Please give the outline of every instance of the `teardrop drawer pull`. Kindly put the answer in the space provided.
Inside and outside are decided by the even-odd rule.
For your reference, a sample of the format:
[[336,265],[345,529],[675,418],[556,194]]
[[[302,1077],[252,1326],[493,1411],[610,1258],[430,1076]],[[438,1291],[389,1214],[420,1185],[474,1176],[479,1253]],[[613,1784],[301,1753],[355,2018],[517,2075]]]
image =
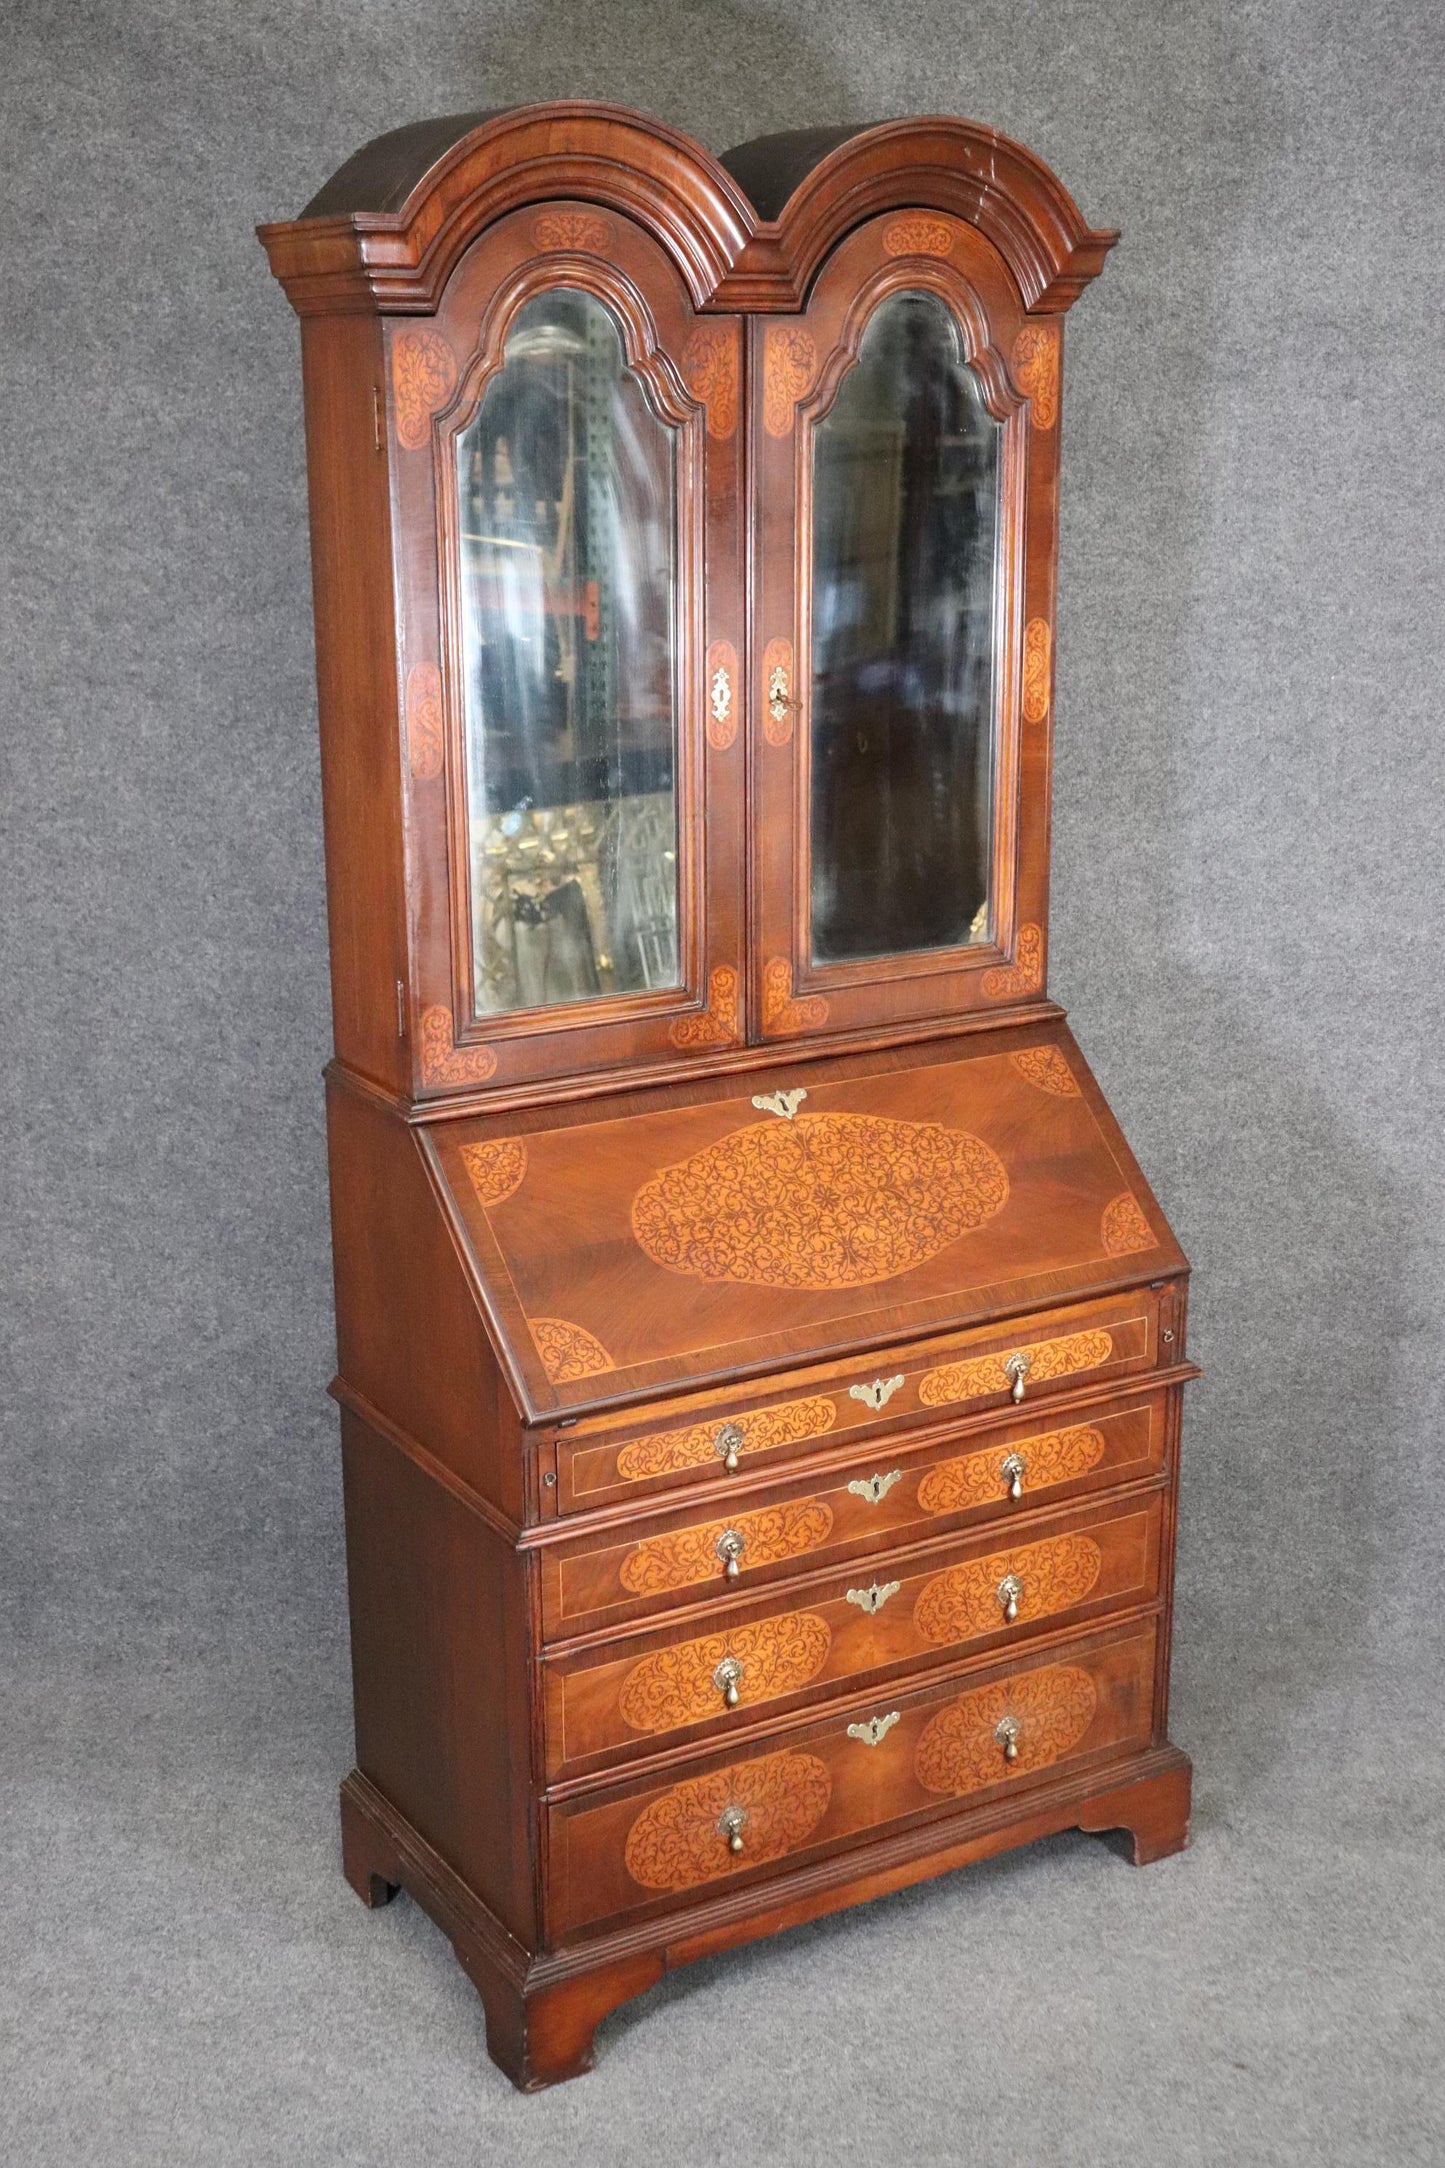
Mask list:
[[729,1420],[720,1426],[714,1437],[714,1449],[728,1473],[737,1473],[740,1453],[745,1441],[744,1433],[740,1425]]
[[718,1832],[726,1839],[731,1854],[741,1854],[744,1848],[743,1833],[747,1819],[746,1811],[739,1806],[731,1805],[724,1809],[717,1823]]
[[1028,1466],[1022,1454],[1015,1451],[1009,1453],[1001,1463],[999,1473],[1008,1485],[1008,1495],[1014,1502],[1021,1498]]
[[1023,1583],[1017,1575],[1011,1572],[1004,1576],[998,1587],[997,1595],[1005,1620],[1010,1623],[1016,1622],[1023,1593]]
[[1015,1718],[1005,1715],[995,1727],[994,1737],[1001,1747],[1004,1760],[1009,1763],[1015,1762],[1018,1757],[1019,1724]]
[[746,1547],[746,1540],[743,1534],[735,1529],[727,1529],[719,1536],[715,1547],[717,1555],[723,1562],[724,1576],[730,1580],[738,1578],[740,1570],[740,1559]]
[[1027,1353],[1017,1352],[1010,1356],[1003,1365],[1005,1375],[1012,1380],[1012,1399],[1015,1404],[1021,1403],[1025,1396],[1025,1381],[1033,1360]]
[[713,1674],[713,1683],[721,1693],[725,1704],[729,1709],[738,1706],[744,1667],[741,1661],[733,1655],[727,1655],[719,1662]]

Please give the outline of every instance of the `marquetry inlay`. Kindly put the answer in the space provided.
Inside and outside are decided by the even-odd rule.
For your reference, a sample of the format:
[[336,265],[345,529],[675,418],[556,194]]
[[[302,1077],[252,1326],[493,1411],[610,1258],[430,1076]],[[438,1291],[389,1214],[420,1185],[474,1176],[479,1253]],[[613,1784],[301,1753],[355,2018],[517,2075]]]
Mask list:
[[580,1326],[563,1319],[540,1317],[528,1319],[529,1328],[549,1380],[554,1383],[572,1382],[612,1370],[615,1366],[610,1355],[597,1338]]
[[1158,1241],[1132,1193],[1124,1192],[1114,1198],[1106,1207],[1101,1220],[1101,1237],[1106,1255],[1119,1256],[1157,1247]]
[[428,442],[432,416],[444,406],[455,390],[457,379],[456,359],[446,340],[436,331],[409,330],[397,333],[392,344],[391,367],[396,428],[399,442],[408,449],[422,449]]
[[768,1034],[779,1035],[820,1028],[827,1022],[828,1004],[822,996],[792,996],[792,967],[785,957],[769,960],[764,972],[762,996],[763,1025]]
[[[947,1405],[1010,1390],[1013,1381],[1005,1366],[1014,1350],[1005,1349],[993,1354],[939,1366],[924,1373],[918,1383],[919,1400],[926,1406]],[[1030,1388],[1043,1381],[1098,1366],[1108,1360],[1113,1351],[1113,1337],[1107,1330],[1095,1329],[1032,1345],[1023,1344],[1020,1351],[1028,1356],[1027,1384]]]
[[528,1162],[526,1142],[519,1138],[507,1138],[461,1146],[461,1156],[475,1193],[483,1206],[496,1206],[514,1194],[524,1179]]
[[587,211],[544,213],[535,220],[532,229],[533,242],[537,248],[548,251],[587,252],[604,255],[614,247],[616,235],[613,223],[599,214]]
[[737,1705],[759,1702],[797,1691],[814,1679],[827,1658],[832,1636],[826,1620],[807,1610],[738,1627],[653,1652],[631,1668],[620,1689],[617,1705],[624,1722],[633,1730],[651,1733],[716,1715],[724,1704],[716,1676],[719,1665],[731,1658],[736,1667]]
[[409,671],[406,686],[406,711],[408,755],[411,772],[417,780],[433,780],[442,773],[444,753],[441,680],[437,665],[420,662]]
[[1002,1500],[1009,1495],[1013,1471],[1004,1465],[1013,1457],[1023,1465],[1019,1481],[1021,1490],[1038,1490],[1075,1480],[1090,1472],[1102,1460],[1107,1445],[1103,1434],[1093,1427],[1082,1426],[1000,1444],[938,1464],[920,1479],[917,1495],[920,1510],[930,1515],[946,1515]]
[[723,1577],[717,1541],[727,1532],[735,1532],[744,1539],[738,1560],[744,1570],[797,1556],[825,1544],[833,1526],[833,1511],[823,1500],[808,1498],[738,1515],[733,1518],[646,1538],[624,1559],[618,1575],[623,1587],[632,1595],[649,1595]]
[[915,1625],[926,1640],[945,1646],[996,1630],[1004,1623],[999,1594],[1000,1583],[1009,1575],[1017,1581],[1016,1613],[1018,1621],[1029,1621],[1072,1608],[1088,1595],[1101,1573],[1102,1555],[1099,1545],[1086,1535],[1069,1534],[959,1564],[927,1580],[913,1607]]
[[738,411],[739,371],[738,341],[733,329],[718,325],[699,325],[688,338],[681,355],[682,376],[688,389],[706,408],[708,434],[724,440],[735,433]]
[[1025,1080],[1039,1089],[1057,1096],[1079,1096],[1079,1086],[1064,1056],[1056,1046],[1044,1045],[1015,1052],[1010,1057],[1015,1067]]
[[817,1397],[744,1412],[728,1418],[717,1416],[708,1421],[635,1439],[619,1450],[616,1464],[618,1476],[625,1481],[643,1480],[692,1467],[718,1464],[717,1437],[725,1422],[742,1434],[738,1454],[769,1450],[826,1434],[834,1425],[837,1410],[832,1399]]
[[982,990],[986,998],[998,1000],[1019,998],[1039,991],[1043,982],[1043,948],[1041,928],[1035,924],[1025,924],[1019,930],[1015,963],[1008,967],[996,967],[984,972]]
[[877,1283],[913,1269],[994,1217],[1007,1201],[1010,1185],[1002,1162],[981,1139],[940,1125],[834,1113],[800,1114],[789,1121],[765,1120],[736,1131],[649,1179],[632,1200],[631,1225],[640,1247],[659,1266],[691,1277],[759,1286],[834,1289]]
[[710,973],[708,1006],[704,1010],[675,1019],[670,1027],[669,1038],[678,1049],[688,1050],[735,1044],[739,1034],[739,983],[737,971],[727,966],[720,966]]
[[1013,350],[1014,372],[1022,389],[1031,401],[1031,422],[1034,429],[1047,430],[1053,427],[1058,415],[1060,366],[1060,335],[1057,325],[1031,320],[1018,333]]
[[772,324],[768,326],[765,335],[764,370],[764,421],[767,432],[774,437],[786,437],[792,429],[796,404],[812,384],[816,361],[816,349],[812,335],[801,329]]
[[[914,1756],[915,1774],[923,1788],[939,1794],[963,1794],[1004,1779],[1021,1776],[1055,1761],[1073,1749],[1087,1732],[1096,1711],[1097,1691],[1091,1675],[1076,1666],[1058,1665],[973,1690],[937,1713],[922,1732]],[[997,1728],[1007,1720],[1015,1727],[1016,1758],[1005,1759]]]
[[1024,637],[1023,712],[1026,721],[1035,724],[1044,722],[1049,712],[1051,680],[1051,637],[1049,623],[1043,617],[1029,620]]
[[[641,1887],[660,1890],[681,1889],[775,1858],[802,1844],[827,1814],[832,1784],[826,1766],[813,1755],[785,1751],[716,1771],[678,1785],[650,1803],[632,1825],[623,1855],[628,1873]],[[733,1853],[721,1823],[730,1808],[741,1810],[741,1849]]]
[[893,220],[883,231],[883,247],[889,257],[908,255],[948,256],[952,251],[954,240],[953,232],[944,221],[920,216],[911,216]]
[[421,1057],[423,1080],[429,1086],[454,1086],[485,1083],[496,1073],[497,1061],[495,1053],[485,1045],[456,1045],[452,1014],[445,1006],[437,1005],[428,1008],[423,1014],[421,1025]]

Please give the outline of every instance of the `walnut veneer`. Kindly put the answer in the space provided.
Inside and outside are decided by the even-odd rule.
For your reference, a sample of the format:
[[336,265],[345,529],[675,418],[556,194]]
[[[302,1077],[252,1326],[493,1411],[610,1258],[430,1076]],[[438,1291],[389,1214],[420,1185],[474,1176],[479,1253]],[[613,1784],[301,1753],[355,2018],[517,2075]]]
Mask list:
[[[336,1050],[327,1088],[357,1754],[341,1793],[344,1871],[368,1905],[405,1888],[439,1923],[481,1993],[492,2056],[528,2089],[587,2069],[598,2019],[674,1965],[1066,1827],[1129,1830],[1140,1862],[1187,1841],[1190,1766],[1166,1733],[1187,1262],[1045,984],[1063,317],[1112,246],[1032,155],[988,130],[945,118],[765,139],[717,160],[682,134],[616,107],[567,103],[416,124],[358,152],[297,219],[260,232],[302,323]],[[601,455],[603,355],[617,415],[669,482],[670,589],[633,622],[618,599],[630,514],[606,529],[607,490],[655,520],[644,486]],[[511,369],[564,391],[539,438]],[[879,420],[892,352],[912,388]],[[956,844],[963,887],[929,931]],[[527,881],[523,848],[551,854],[550,885]],[[913,659],[874,668],[864,636]],[[828,550],[856,553],[823,593]]]

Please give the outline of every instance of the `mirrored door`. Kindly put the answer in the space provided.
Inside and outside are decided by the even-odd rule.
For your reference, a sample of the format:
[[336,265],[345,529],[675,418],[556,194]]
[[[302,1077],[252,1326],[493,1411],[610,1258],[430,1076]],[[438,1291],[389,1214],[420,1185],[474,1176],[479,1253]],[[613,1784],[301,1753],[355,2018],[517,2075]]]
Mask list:
[[1036,444],[1029,397],[1011,356],[1025,326],[1016,293],[986,243],[961,223],[934,216],[875,221],[845,240],[822,271],[805,315],[756,326],[754,439],[759,477],[758,612],[761,660],[754,827],[760,841],[756,975],[763,1037],[872,1029],[1030,998],[1040,990],[1047,858],[1047,731],[1027,739],[1023,700],[1025,621],[1052,617],[1053,443]]

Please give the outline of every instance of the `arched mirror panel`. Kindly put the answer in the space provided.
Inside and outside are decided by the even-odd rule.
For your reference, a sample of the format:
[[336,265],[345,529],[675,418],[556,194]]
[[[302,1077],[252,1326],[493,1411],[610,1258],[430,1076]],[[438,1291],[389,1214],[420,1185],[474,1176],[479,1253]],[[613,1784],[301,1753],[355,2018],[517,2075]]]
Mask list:
[[557,286],[527,300],[510,324],[503,366],[487,384],[475,414],[455,439],[467,831],[475,1011],[480,1017],[679,986],[677,520],[678,431],[659,416],[627,361],[617,320],[604,302],[580,288]]

